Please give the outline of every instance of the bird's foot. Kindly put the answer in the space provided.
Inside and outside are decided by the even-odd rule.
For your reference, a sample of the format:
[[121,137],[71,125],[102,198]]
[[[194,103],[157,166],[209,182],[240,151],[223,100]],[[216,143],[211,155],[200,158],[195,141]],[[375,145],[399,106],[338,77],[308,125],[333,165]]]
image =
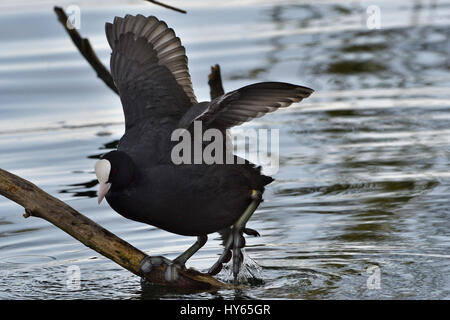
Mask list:
[[166,281],[170,282],[172,281],[176,281],[179,277],[179,271],[187,268],[183,265],[179,263],[175,262],[171,264],[169,264],[166,268],[166,270],[164,276]]
[[258,237],[260,236],[259,232],[253,229],[249,228],[244,228],[243,232],[247,235],[254,236],[254,237]]
[[230,234],[225,244],[224,251],[215,264],[209,269],[208,273],[211,275],[215,275],[220,272],[223,266],[223,263],[229,262],[232,256],[233,259],[233,277],[236,282],[243,260],[243,255],[241,249],[245,247],[245,239],[242,234],[244,233],[255,236],[259,236],[259,233],[255,230],[245,227],[247,222],[262,200],[262,193],[257,190],[251,190],[250,196],[252,200],[250,204],[238,220],[233,226]]
[[141,272],[145,274],[149,272],[156,266],[166,265],[164,276],[166,281],[174,281],[178,279],[180,269],[181,271],[186,269],[185,265],[188,259],[194,254],[206,243],[207,239],[207,235],[202,235],[197,237],[197,241],[189,248],[184,252],[177,257],[173,261],[161,256],[156,256],[152,257],[148,256],[144,258],[141,262],[140,268]]
[[186,269],[185,265],[175,259],[173,261],[162,256],[146,256],[141,262],[140,267],[140,271],[145,274],[151,272],[153,268],[161,266],[166,265],[164,276],[165,280],[169,282],[171,281],[175,281],[178,279],[180,270]]
[[[245,247],[245,239],[243,235],[243,230],[237,230],[233,227],[232,231],[227,240],[224,250],[222,254],[214,265],[209,269],[208,273],[211,275],[215,275],[219,273],[223,268],[223,264],[229,262],[233,256],[233,274],[235,279],[236,279],[243,261],[243,255],[241,249]],[[246,229],[246,231],[252,230],[249,233],[253,235],[258,234],[257,232],[251,229]]]

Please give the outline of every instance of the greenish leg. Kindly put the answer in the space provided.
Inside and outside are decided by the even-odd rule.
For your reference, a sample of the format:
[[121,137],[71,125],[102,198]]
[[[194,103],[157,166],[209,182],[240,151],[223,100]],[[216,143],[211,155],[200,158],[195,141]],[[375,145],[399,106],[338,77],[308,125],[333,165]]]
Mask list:
[[234,229],[239,232],[243,232],[244,229],[246,224],[260,203],[261,201],[261,192],[254,190],[252,190],[252,192],[251,196],[253,200],[238,220],[234,225]]
[[222,268],[223,263],[228,262],[233,255],[233,276],[236,281],[243,260],[243,256],[241,250],[245,245],[245,239],[243,236],[243,232],[246,230],[245,227],[246,224],[262,200],[261,197],[261,192],[253,190],[251,196],[253,200],[238,220],[233,226],[231,233],[228,238],[223,252],[216,263],[209,269],[208,274],[214,275],[220,272]]
[[197,241],[189,248],[183,253],[175,259],[174,260],[173,262],[182,266],[184,266],[187,260],[195,254],[198,250],[204,246],[207,241],[207,235],[197,236]]

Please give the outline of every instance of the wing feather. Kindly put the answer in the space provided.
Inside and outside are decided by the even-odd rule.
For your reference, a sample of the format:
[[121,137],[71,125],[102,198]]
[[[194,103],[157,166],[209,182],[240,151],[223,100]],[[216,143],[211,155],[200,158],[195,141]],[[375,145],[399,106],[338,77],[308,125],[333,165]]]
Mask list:
[[280,82],[262,82],[240,88],[215,99],[207,105],[195,112],[186,113],[179,126],[186,127],[195,120],[200,120],[211,127],[224,128],[229,128],[262,116],[270,112],[273,112],[280,108],[285,108],[308,97],[313,93],[312,89],[306,87]]
[[148,17],[127,15],[123,18],[116,16],[113,23],[106,23],[105,28],[107,40],[112,49],[112,53],[110,63],[112,76],[121,96],[127,127],[134,125],[141,118],[173,116],[179,119],[191,106],[197,102],[192,85],[185,48],[181,44],[180,40],[172,29],[168,27],[166,23],[153,16]]
[[145,38],[153,47],[159,60],[159,64],[166,66],[171,72],[179,70],[185,71],[188,76],[184,78],[174,75],[176,80],[185,80],[179,83],[185,93],[189,98],[192,104],[197,103],[193,89],[188,67],[188,60],[185,49],[182,45],[180,39],[175,34],[174,30],[168,27],[166,23],[153,16],[145,17],[142,15],[133,16],[127,15],[123,18],[119,17],[115,17],[113,24],[107,23],[105,27],[108,42],[111,48],[114,49],[115,43],[119,39],[122,34],[129,33],[134,34],[135,39],[140,38]]

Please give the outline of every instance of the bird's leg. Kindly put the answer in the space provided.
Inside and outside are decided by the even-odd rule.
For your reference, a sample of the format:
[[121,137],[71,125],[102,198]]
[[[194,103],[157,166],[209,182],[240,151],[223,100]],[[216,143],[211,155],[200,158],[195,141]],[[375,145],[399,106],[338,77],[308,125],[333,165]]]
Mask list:
[[207,241],[207,235],[197,236],[197,241],[189,248],[184,252],[172,261],[175,263],[180,265],[180,266],[184,267],[187,260],[198,251],[198,250],[204,246]]
[[[202,247],[207,241],[207,235],[197,236],[197,241],[189,248],[175,259],[173,261],[161,256],[156,256],[152,257],[148,256],[141,261],[140,268],[141,273],[147,273],[151,271],[154,266],[166,265],[166,269],[164,275],[166,281],[173,281],[178,280],[179,270],[185,269],[185,265],[186,261]],[[145,280],[142,280],[144,284],[145,284]]]
[[243,233],[246,224],[262,200],[261,196],[262,196],[261,192],[256,190],[252,190],[251,196],[253,200],[252,201],[243,214],[234,225],[232,230],[233,244],[233,249],[232,253],[233,257],[233,276],[236,281],[243,259],[243,256],[241,250],[241,248],[245,247],[245,238],[243,237]]
[[252,229],[246,229],[245,225],[261,202],[261,192],[253,189],[251,195],[252,201],[250,204],[235,224],[233,225],[231,233],[228,238],[223,252],[216,263],[212,266],[208,272],[209,274],[214,275],[218,273],[222,268],[222,264],[228,262],[233,255],[233,276],[236,281],[243,259],[241,250],[245,245],[245,239],[242,234],[246,231],[251,234],[255,235]]

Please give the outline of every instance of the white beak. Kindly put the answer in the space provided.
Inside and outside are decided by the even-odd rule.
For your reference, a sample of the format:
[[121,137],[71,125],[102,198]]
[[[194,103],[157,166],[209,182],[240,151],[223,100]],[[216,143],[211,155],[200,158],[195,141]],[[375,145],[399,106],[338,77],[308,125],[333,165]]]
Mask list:
[[98,204],[100,204],[109,190],[111,186],[111,183],[106,183],[100,182],[100,185],[98,193]]

